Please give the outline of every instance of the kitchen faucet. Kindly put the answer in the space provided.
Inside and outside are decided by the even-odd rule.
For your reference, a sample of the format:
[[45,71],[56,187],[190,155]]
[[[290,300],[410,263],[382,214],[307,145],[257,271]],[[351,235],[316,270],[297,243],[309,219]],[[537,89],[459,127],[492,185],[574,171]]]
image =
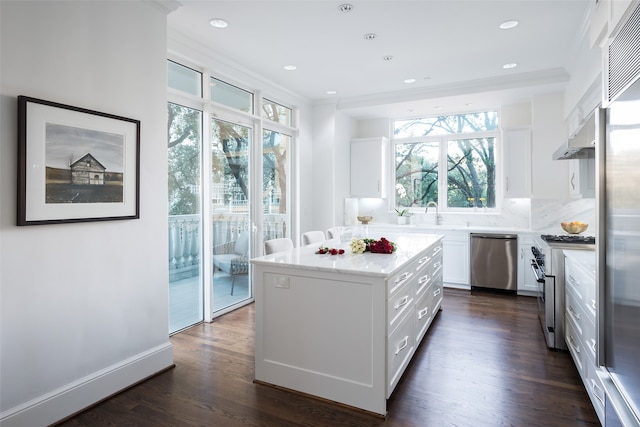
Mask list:
[[436,202],[432,201],[431,201],[426,204],[425,213],[429,213],[428,212],[429,207],[435,207],[436,214],[435,217],[435,225],[439,225],[440,221],[440,217],[438,213],[438,206]]

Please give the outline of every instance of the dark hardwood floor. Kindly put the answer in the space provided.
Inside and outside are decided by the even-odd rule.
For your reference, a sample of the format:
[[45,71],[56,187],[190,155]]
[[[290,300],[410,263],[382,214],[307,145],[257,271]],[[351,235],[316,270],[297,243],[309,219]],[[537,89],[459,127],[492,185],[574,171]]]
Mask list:
[[195,326],[172,337],[176,367],[117,395],[60,424],[64,426],[329,426],[563,426],[600,425],[568,352],[549,351],[545,346],[537,318],[535,298],[508,296],[451,289],[445,289],[443,309],[438,315],[388,403],[388,416],[385,420],[360,411],[263,385],[253,383],[254,309],[251,305],[220,317],[214,323]]

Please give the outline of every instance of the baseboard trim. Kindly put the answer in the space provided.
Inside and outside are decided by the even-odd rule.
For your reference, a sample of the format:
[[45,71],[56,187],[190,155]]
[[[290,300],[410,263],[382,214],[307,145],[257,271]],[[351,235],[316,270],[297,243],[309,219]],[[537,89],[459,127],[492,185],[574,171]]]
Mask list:
[[173,346],[167,342],[78,380],[23,404],[0,413],[0,423],[1,427],[42,426],[54,424],[136,384],[173,366]]

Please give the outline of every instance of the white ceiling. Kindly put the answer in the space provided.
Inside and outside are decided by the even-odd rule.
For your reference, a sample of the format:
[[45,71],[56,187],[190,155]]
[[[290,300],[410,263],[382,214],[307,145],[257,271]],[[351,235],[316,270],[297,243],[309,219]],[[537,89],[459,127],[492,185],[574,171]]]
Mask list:
[[[259,76],[306,98],[315,104],[336,103],[341,110],[354,117],[403,116],[438,113],[449,110],[470,110],[527,100],[533,91],[557,90],[568,80],[573,54],[586,28],[587,16],[594,0],[484,0],[342,1],[338,0],[244,1],[180,0],[181,6],[167,17],[170,30],[199,41],[212,51]],[[213,28],[208,22],[213,18],[222,18],[230,23],[226,29]],[[519,25],[512,30],[500,30],[498,24],[508,20],[519,20]],[[346,2],[354,6],[350,12],[342,13],[338,7]],[[517,68],[503,69],[505,63],[518,63]],[[296,71],[284,71],[284,65],[296,65]],[[364,34],[377,34],[375,40],[366,40]],[[403,83],[408,78],[417,79],[414,84]],[[387,54],[394,57],[388,61],[382,60]],[[328,90],[338,91],[335,95],[327,95]]]

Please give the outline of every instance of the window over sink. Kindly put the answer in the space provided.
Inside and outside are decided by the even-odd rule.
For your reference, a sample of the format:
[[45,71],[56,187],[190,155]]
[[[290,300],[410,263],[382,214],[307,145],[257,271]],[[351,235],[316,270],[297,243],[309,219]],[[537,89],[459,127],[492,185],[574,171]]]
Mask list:
[[481,112],[442,116],[395,120],[393,141],[395,178],[394,205],[403,208],[425,208],[429,202],[437,202],[441,211],[456,211],[467,212],[471,210],[496,209],[496,155],[498,140],[498,115],[496,111]]

